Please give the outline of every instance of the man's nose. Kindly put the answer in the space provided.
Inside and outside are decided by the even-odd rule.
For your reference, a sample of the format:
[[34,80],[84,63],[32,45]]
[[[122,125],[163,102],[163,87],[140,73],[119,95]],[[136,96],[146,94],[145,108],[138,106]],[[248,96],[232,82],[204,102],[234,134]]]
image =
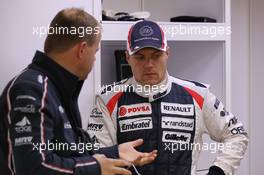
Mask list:
[[153,67],[153,60],[151,58],[147,58],[149,59],[146,59],[145,66],[145,67],[149,68],[147,67]]

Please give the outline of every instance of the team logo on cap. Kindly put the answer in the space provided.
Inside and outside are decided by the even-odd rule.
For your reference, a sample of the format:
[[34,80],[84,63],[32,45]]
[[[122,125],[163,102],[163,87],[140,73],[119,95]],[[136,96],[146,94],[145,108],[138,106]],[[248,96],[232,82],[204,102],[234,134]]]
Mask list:
[[153,29],[149,26],[144,26],[140,28],[139,32],[141,36],[145,36],[146,38],[146,36],[150,36],[154,33]]

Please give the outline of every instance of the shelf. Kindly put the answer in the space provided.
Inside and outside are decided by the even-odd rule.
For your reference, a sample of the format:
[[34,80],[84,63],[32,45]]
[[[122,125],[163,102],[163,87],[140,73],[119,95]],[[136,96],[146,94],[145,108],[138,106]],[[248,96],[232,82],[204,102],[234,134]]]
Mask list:
[[[231,31],[231,27],[223,23],[185,23],[165,22],[158,22],[163,29],[165,34],[168,41],[226,41],[230,37]],[[103,29],[102,36],[102,41],[125,41],[127,38],[127,34],[129,29],[131,25],[136,22],[124,21],[103,21],[102,24]]]

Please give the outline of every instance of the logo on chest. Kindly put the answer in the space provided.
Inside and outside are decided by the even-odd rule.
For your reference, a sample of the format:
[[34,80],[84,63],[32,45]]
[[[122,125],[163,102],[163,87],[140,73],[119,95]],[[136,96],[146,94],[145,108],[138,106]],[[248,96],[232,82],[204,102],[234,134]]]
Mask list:
[[162,140],[164,142],[182,143],[189,143],[191,138],[191,134],[189,133],[177,132],[163,131]]
[[162,102],[161,105],[161,112],[164,114],[172,114],[186,116],[193,116],[194,114],[194,108],[193,104],[184,104],[174,103],[170,103]]
[[142,118],[130,119],[122,120],[119,122],[120,126],[120,132],[125,132],[139,130],[151,129],[153,128],[152,119],[151,117],[144,117],[146,118]]
[[177,117],[162,117],[162,128],[174,129],[183,130],[193,131],[194,127],[194,119],[181,118]]
[[150,104],[148,103],[139,103],[141,104],[128,105],[124,105],[120,107],[119,108],[118,116],[121,117],[125,117],[141,115],[147,115],[152,113],[152,109]]

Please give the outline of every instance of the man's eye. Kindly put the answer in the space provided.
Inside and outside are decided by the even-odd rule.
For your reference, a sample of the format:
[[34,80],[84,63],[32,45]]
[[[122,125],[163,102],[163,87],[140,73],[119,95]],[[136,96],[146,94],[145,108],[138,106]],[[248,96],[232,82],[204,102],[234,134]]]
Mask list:
[[156,59],[160,58],[162,55],[162,53],[157,53],[153,55],[153,58]]
[[136,59],[140,61],[144,60],[144,56],[143,56],[137,55],[139,56],[135,56],[135,60]]

